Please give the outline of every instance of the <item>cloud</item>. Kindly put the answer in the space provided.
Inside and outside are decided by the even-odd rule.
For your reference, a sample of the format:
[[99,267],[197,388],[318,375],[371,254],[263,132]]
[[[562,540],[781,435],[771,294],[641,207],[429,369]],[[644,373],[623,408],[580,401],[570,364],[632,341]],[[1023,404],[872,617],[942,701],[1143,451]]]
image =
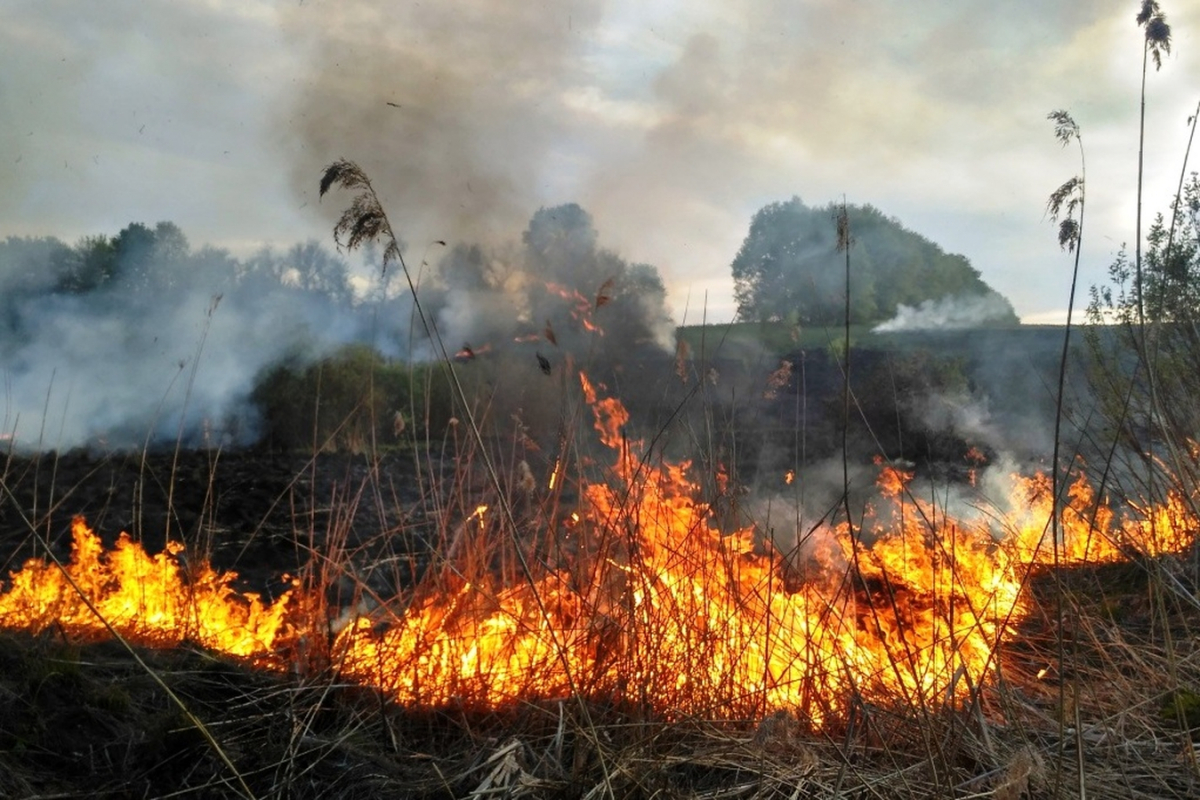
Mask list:
[[68,237],[115,230],[135,219],[173,219],[205,241],[240,238],[261,241],[290,233],[292,241],[302,238],[289,211],[299,205],[280,200],[280,162],[271,151],[263,111],[287,88],[278,81],[292,59],[278,47],[279,33],[268,3],[251,1],[242,4],[121,1],[92,6],[57,0],[18,1],[0,35],[0,113],[7,123],[0,127],[0,172],[6,191],[0,195],[0,218],[5,234],[50,234]]
[[[839,198],[876,205],[950,250],[963,252],[1025,315],[1059,304],[1054,233],[1040,218],[1045,194],[1076,170],[1076,160],[1055,145],[1044,115],[1055,108],[1070,108],[1085,130],[1096,240],[1085,244],[1085,282],[1100,279],[1111,250],[1129,237],[1141,54],[1132,8],[1087,4],[995,3],[789,2],[778,0],[640,4],[629,0],[576,0],[544,6],[471,0],[450,4],[361,0],[331,3],[113,1],[99,6],[56,0],[19,0],[0,36],[0,113],[14,122],[0,129],[1,218],[7,233],[67,235],[114,230],[134,219],[174,219],[200,241],[284,244],[326,234],[335,211],[316,202],[315,187],[321,168],[339,156],[358,160],[370,173],[416,253],[434,238],[461,241],[513,238],[536,208],[576,200],[592,213],[605,240],[626,258],[660,265],[678,310],[688,293],[721,280],[730,296],[729,263],[758,207],[797,194],[815,204]],[[1193,112],[1200,6],[1167,8],[1176,33],[1173,54],[1150,82],[1148,198],[1158,208],[1172,189],[1186,135],[1182,121]]]

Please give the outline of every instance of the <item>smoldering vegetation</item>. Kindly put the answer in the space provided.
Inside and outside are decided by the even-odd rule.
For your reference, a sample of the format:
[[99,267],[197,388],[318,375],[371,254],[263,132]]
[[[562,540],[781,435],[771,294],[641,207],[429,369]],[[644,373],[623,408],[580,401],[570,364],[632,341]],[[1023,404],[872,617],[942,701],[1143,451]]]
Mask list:
[[[725,474],[734,486],[770,487],[788,470],[820,475],[822,460],[838,457],[915,465],[954,477],[1000,457],[1036,468],[1050,451],[1055,413],[1054,380],[1060,338],[1058,330],[1004,327],[1012,308],[985,292],[902,309],[893,326],[857,326],[846,362],[845,344],[831,328],[763,322],[748,339],[715,325],[699,337],[674,327],[659,271],[605,248],[590,213],[574,203],[536,210],[522,233],[503,244],[439,241],[419,252],[398,243],[404,263],[384,258],[375,245],[337,255],[314,242],[239,257],[212,247],[193,248],[174,223],[131,224],[114,236],[92,236],[69,246],[55,239],[7,239],[0,247],[0,281],[4,285],[0,359],[5,381],[3,434],[18,450],[131,449],[177,443],[189,447],[266,445],[274,449],[348,450],[455,436],[453,425],[466,413],[487,437],[546,475],[562,452],[565,432],[579,430],[580,371],[627,405],[633,415],[626,432],[649,443],[651,458],[697,459],[699,475]],[[1090,406],[1085,381],[1073,376],[1068,411],[1081,420]],[[840,477],[822,492],[813,476],[814,507],[839,494]],[[891,221],[888,225],[930,251],[942,252]],[[955,274],[974,275],[964,258],[954,256]],[[448,366],[465,392],[450,389]],[[771,326],[789,331],[784,338],[768,336]],[[1076,448],[1086,445],[1082,427],[1075,431]]]
[[[707,419],[684,415],[712,436],[723,439],[743,475],[765,475],[769,481],[778,481],[789,468],[804,472],[824,459],[841,459],[843,426],[851,459],[866,464],[873,458],[928,469],[943,477],[965,474],[971,468],[1003,458],[1029,469],[1042,467],[1052,447],[1056,406],[1055,384],[1063,340],[1063,329],[1051,326],[990,327],[984,323],[975,328],[875,333],[861,327],[853,329],[847,379],[839,331],[830,329],[787,330],[784,325],[732,325],[723,339],[718,332],[681,328],[681,350],[687,353],[687,379]],[[1096,417],[1096,399],[1087,379],[1083,345],[1072,348],[1066,388],[1064,440],[1072,453],[1096,455],[1104,447]]]
[[915,305],[898,305],[896,316],[877,325],[875,330],[880,332],[914,330],[939,330],[972,328],[994,323],[1009,323],[1012,315],[1011,306],[997,293],[971,296],[949,296],[937,300],[927,299]]
[[[713,327],[705,344],[685,330],[676,336],[659,273],[604,248],[587,212],[573,204],[537,211],[519,241],[497,247],[462,243],[440,247],[410,269],[429,327],[415,314],[409,287],[398,270],[383,271],[373,251],[354,264],[314,242],[239,257],[211,247],[192,248],[176,225],[130,225],[114,237],[96,236],[69,246],[55,239],[8,239],[0,245],[0,368],[4,378],[2,433],[22,449],[135,448],[179,441],[188,446],[248,445],[272,434],[281,445],[307,440],[280,432],[309,431],[315,410],[307,403],[326,385],[324,414],[349,413],[333,401],[334,358],[347,381],[378,384],[370,409],[380,431],[394,430],[396,412],[441,438],[453,413],[449,390],[432,390],[443,346],[475,400],[490,435],[506,438],[527,430],[541,443],[552,443],[578,388],[577,371],[585,370],[630,405],[634,431],[671,457],[703,456],[753,480],[824,459],[840,450],[842,366],[833,337],[815,329],[794,340],[747,342]],[[852,345],[850,443],[859,461],[876,455],[919,463],[955,463],[973,447],[1027,462],[1048,453],[1054,413],[1052,381],[1061,334],[1056,328],[988,328],[985,322],[975,329],[864,334]],[[1070,408],[1085,413],[1090,401],[1083,380],[1073,380]],[[432,416],[412,403],[417,383],[424,402],[440,406]],[[431,372],[414,384],[406,368]],[[271,398],[296,397],[287,409]]]

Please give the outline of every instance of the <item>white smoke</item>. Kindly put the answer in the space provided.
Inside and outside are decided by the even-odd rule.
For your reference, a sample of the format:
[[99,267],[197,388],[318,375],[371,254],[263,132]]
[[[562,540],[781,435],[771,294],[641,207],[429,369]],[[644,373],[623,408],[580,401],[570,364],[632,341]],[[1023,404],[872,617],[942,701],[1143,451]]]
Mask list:
[[400,343],[376,322],[371,308],[275,282],[239,278],[228,269],[228,255],[204,250],[186,260],[187,271],[147,291],[121,279],[100,289],[79,293],[36,291],[23,297],[6,330],[0,331],[0,434],[18,450],[67,449],[84,446],[99,449],[129,449],[178,441],[191,446],[243,445],[256,441],[259,419],[250,398],[260,372],[286,358],[317,359],[344,344],[390,338],[393,352]]
[[[419,360],[438,357],[423,324],[416,321],[408,288],[388,292],[377,268],[368,280],[313,241],[280,254],[264,251],[242,261],[210,247],[192,253],[181,231],[168,222],[153,229],[133,224],[112,240],[120,253],[88,284],[87,259],[107,252],[106,238],[72,249],[61,243],[12,237],[0,245],[0,327],[0,442],[24,451],[84,447],[121,450],[178,442],[190,446],[247,445],[257,440],[261,422],[252,395],[261,375],[272,366],[317,360],[350,343],[369,344],[386,356]],[[532,332],[541,347],[626,357],[659,346],[662,328],[674,328],[666,311],[666,293],[656,271],[599,248],[589,214],[574,204],[538,211],[525,236],[530,243],[515,261],[505,249],[453,247],[419,291],[424,312],[452,352],[467,343],[478,350],[500,349]],[[552,282],[568,288],[568,298],[548,289]],[[604,333],[589,332],[592,314]],[[539,367],[531,349],[525,363]]]
[[978,327],[1004,322],[1011,318],[1012,308],[1000,295],[994,293],[985,295],[963,296],[949,296],[934,300],[925,300],[917,306],[899,305],[895,317],[874,327],[874,332],[888,332],[922,330],[948,330]]

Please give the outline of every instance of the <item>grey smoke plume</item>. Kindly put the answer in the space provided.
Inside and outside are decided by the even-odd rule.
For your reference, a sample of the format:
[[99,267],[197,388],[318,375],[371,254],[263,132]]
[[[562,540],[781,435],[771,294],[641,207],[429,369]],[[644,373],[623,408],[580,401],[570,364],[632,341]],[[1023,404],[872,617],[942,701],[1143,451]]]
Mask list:
[[575,203],[537,210],[523,235],[521,247],[488,248],[480,245],[453,247],[438,265],[437,274],[444,289],[435,300],[437,323],[443,336],[479,347],[504,348],[516,343],[540,342],[542,347],[617,360],[651,352],[662,354],[671,346],[674,325],[666,306],[666,291],[654,266],[628,263],[618,255],[600,247],[591,216]]
[[[334,15],[323,16],[316,31],[312,9],[297,7],[281,12],[285,29],[308,54],[293,105],[279,109],[292,151],[286,154],[295,192],[315,200],[315,175],[339,156],[354,160],[369,174],[398,232],[419,249],[431,241],[501,243],[543,202],[537,187],[551,182],[569,157],[565,121],[553,114],[556,104],[546,96],[581,71],[578,35],[590,31],[600,18],[602,7],[588,0],[575,0],[549,8],[487,4],[343,4]],[[322,204],[331,222],[337,214],[328,201]]]
[[982,295],[964,296],[949,296],[938,299],[925,300],[917,306],[900,305],[894,317],[876,326],[873,332],[890,332],[916,330],[947,330],[982,327],[1006,321],[1011,318],[1012,308],[1004,298],[996,293]]

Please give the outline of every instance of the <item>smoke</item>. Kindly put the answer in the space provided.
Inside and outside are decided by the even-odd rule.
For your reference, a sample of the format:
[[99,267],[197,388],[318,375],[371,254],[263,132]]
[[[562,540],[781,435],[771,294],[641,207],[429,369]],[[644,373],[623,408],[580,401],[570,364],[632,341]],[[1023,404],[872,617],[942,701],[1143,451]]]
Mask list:
[[931,392],[906,399],[906,406],[913,417],[929,430],[942,432],[959,437],[966,441],[998,450],[1005,448],[1009,440],[997,426],[991,414],[988,397],[973,395],[965,391]]
[[917,306],[899,305],[895,317],[874,327],[873,332],[889,332],[919,330],[948,330],[983,327],[1006,322],[1012,319],[1012,306],[997,292],[983,295],[954,296],[925,300]]
[[874,502],[878,495],[875,485],[879,468],[857,460],[844,465],[840,458],[826,458],[806,465],[802,470],[790,473],[793,483],[784,490],[785,472],[760,476],[757,487],[745,502],[747,520],[753,520],[759,527],[760,533],[770,540],[775,548],[784,553],[806,554],[831,521],[844,519],[845,502],[849,504],[854,519],[860,519],[868,503]]
[[[299,246],[284,254],[264,251],[243,262],[214,249],[183,251],[165,252],[161,234],[149,251],[121,245],[150,230],[134,224],[116,238],[118,254],[103,268],[111,276],[94,285],[80,285],[86,276],[86,256],[98,258],[104,247],[57,248],[59,253],[75,254],[75,263],[54,262],[19,238],[0,242],[0,283],[20,286],[20,293],[6,296],[0,330],[0,431],[20,449],[67,449],[82,446],[120,450],[180,441],[186,445],[242,445],[255,441],[259,420],[249,398],[259,372],[289,355],[315,359],[351,341],[368,341],[397,353],[402,341],[378,322],[377,307],[297,284],[300,275],[312,276],[312,257],[321,250],[314,245]],[[327,267],[347,268],[345,264],[324,253],[317,258]],[[388,318],[400,316],[404,309],[403,301],[390,303]],[[156,231],[174,235],[174,226],[160,224]],[[20,278],[34,273],[47,277],[35,282]]]
[[582,70],[579,38],[593,29],[601,13],[597,3],[578,0],[545,8],[519,4],[502,7],[476,1],[463,4],[343,4],[316,29],[310,7],[281,11],[285,30],[308,55],[293,102],[280,109],[281,125],[289,131],[289,171],[297,195],[313,198],[319,172],[338,156],[353,159],[370,175],[400,234],[420,248],[433,241],[498,243],[511,234],[547,196],[536,187],[554,182],[553,172],[569,160],[567,126],[552,114],[555,89]]
[[[822,461],[805,470],[787,490],[762,488],[743,502],[747,522],[753,520],[757,541],[766,542],[791,565],[803,571],[803,564],[819,554],[822,563],[851,567],[841,557],[840,537],[846,535],[835,526],[845,524],[847,502],[856,535],[868,546],[877,535],[893,533],[898,529],[893,521],[903,518],[924,528],[944,518],[989,530],[998,541],[1021,527],[1046,524],[1044,517],[1034,517],[1021,482],[1034,477],[1038,470],[1005,453],[985,464],[974,464],[969,480],[950,481],[932,474],[907,471],[909,465],[897,465],[907,481],[906,488],[896,497],[881,492],[879,482],[885,466],[853,465],[845,482],[840,461],[833,459]],[[918,510],[914,500],[934,512]]]
[[656,269],[648,264],[631,264],[610,250],[602,249],[590,215],[575,203],[537,210],[523,234],[521,246],[456,245],[439,261],[434,275],[440,285],[429,292],[426,304],[433,309],[440,334],[455,348],[460,342],[477,352],[482,345],[489,350],[536,344],[545,350],[619,361],[649,354],[663,355],[672,344],[674,324],[667,308],[667,294]]
[[[286,359],[295,364],[317,359],[348,343],[367,343],[389,357],[423,360],[441,356],[416,318],[406,284],[397,296],[367,252],[368,274],[355,276],[347,263],[311,241],[280,254],[266,249],[242,261],[211,247],[192,252],[182,232],[170,222],[154,228],[133,223],[114,237],[87,238],[72,248],[54,240],[8,239],[0,244],[0,366],[0,433],[21,448],[133,448],[179,440],[188,445],[243,445],[255,442],[261,424],[250,398],[261,372]],[[529,364],[553,366],[571,357],[622,360],[661,350],[673,331],[664,288],[654,267],[630,263],[601,247],[589,214],[575,204],[538,210],[523,234],[522,245],[456,245],[431,267],[418,291],[428,317],[451,352],[463,346],[470,352],[528,349]]]

